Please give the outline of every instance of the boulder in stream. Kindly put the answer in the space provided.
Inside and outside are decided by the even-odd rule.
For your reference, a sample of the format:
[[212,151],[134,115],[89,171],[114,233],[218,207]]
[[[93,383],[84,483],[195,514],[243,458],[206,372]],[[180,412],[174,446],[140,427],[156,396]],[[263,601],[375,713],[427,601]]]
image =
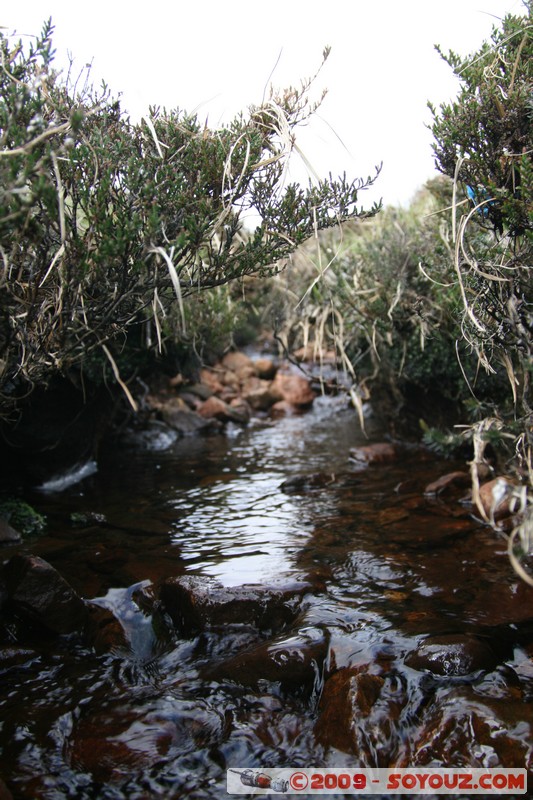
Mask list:
[[84,602],[54,567],[41,558],[33,555],[16,555],[11,558],[4,567],[4,577],[9,603],[16,612],[31,622],[41,625],[49,631],[59,634],[65,634],[84,630],[88,619],[88,612]]
[[311,584],[303,582],[277,586],[249,585],[226,587],[212,579],[201,576],[186,575],[167,579],[161,584],[159,592],[163,607],[178,631],[185,636],[191,636],[209,626],[217,626],[231,624],[244,624],[253,625],[261,630],[278,630],[294,620],[299,612],[303,596],[314,589]]
[[497,657],[488,643],[474,636],[462,634],[447,634],[445,635],[427,637],[417,650],[408,655],[405,661],[406,665],[417,670],[426,670],[434,674],[445,676],[465,676],[483,670],[489,671],[495,668],[498,662]]

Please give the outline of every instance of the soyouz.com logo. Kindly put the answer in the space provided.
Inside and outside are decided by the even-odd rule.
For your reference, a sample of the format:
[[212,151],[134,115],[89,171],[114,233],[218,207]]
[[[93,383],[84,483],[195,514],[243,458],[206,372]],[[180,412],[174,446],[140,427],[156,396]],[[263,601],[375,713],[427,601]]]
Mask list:
[[227,794],[265,795],[269,794],[332,795],[338,794],[349,795],[396,794],[400,795],[449,794],[484,795],[527,794],[527,769],[435,769],[413,768],[391,769],[331,769],[327,768],[307,769],[276,769],[232,768],[227,771]]

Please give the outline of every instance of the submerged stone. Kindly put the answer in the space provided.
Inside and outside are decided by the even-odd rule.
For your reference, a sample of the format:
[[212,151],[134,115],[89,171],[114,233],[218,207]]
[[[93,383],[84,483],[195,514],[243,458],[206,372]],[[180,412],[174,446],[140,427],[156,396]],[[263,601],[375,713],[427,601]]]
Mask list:
[[319,628],[302,628],[294,635],[282,637],[259,644],[206,670],[203,676],[209,680],[228,680],[257,689],[263,688],[264,683],[277,684],[283,693],[288,693],[307,698],[320,691],[323,682],[328,654],[329,637],[325,631]]

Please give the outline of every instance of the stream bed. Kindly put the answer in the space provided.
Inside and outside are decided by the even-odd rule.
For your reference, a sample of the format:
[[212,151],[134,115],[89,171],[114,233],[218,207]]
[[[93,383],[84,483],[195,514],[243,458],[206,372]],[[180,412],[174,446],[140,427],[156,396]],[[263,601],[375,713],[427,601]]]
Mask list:
[[[1,549],[4,563],[15,554],[32,554],[48,561],[82,598],[108,611],[120,621],[123,641],[99,653],[78,635],[50,636],[11,621],[3,625],[0,643],[0,776],[16,800],[191,798],[209,800],[225,797],[227,768],[440,766],[531,767],[533,762],[533,593],[518,580],[507,562],[505,537],[480,523],[458,495],[425,496],[424,487],[444,474],[466,466],[443,461],[419,450],[408,450],[391,463],[363,465],[350,461],[350,449],[369,444],[343,397],[318,397],[311,411],[277,420],[255,419],[246,427],[230,424],[223,433],[175,438],[163,426],[129,436],[120,447],[109,449],[79,483],[55,482],[28,499],[49,518],[47,533]],[[194,622],[171,609],[175,592],[183,594],[196,615]],[[368,419],[370,441],[380,440]]]

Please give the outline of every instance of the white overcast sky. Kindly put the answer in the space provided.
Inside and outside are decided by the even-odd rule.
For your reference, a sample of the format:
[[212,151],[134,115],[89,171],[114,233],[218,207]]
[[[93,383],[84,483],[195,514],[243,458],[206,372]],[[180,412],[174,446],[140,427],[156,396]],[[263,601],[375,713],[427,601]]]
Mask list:
[[[79,68],[91,61],[94,82],[104,78],[115,94],[122,93],[122,106],[138,119],[151,104],[194,111],[212,127],[228,121],[235,113],[261,101],[266,84],[285,87],[315,73],[325,44],[333,49],[316,85],[316,93],[327,87],[329,93],[313,124],[301,132],[299,144],[316,172],[323,176],[347,172],[348,177],[367,176],[381,160],[385,165],[374,190],[359,196],[364,205],[382,196],[386,204],[407,203],[418,187],[434,174],[427,100],[438,104],[455,96],[459,84],[434,49],[436,42],[465,56],[476,50],[505,13],[524,14],[522,0],[324,0],[320,3],[307,0],[186,0],[139,2],[135,0],[95,0],[84,4],[63,0],[24,0],[4,5],[0,13],[0,25],[23,36],[40,32],[43,20],[51,15],[55,28],[56,66],[66,64],[69,51]],[[304,166],[294,165],[294,177],[304,176]]]

